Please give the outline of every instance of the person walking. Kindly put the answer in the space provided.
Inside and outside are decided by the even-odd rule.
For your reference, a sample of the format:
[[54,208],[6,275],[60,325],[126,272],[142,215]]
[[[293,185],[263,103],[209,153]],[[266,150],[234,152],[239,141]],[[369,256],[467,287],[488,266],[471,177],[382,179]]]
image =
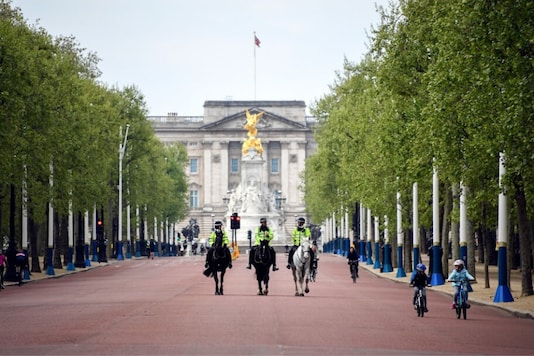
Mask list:
[[26,255],[23,250],[19,248],[17,251],[15,258],[16,274],[18,279],[18,283],[20,287],[21,286],[23,282],[23,274],[25,267],[26,269],[27,262]]
[[4,282],[4,272],[8,265],[8,262],[6,256],[3,251],[4,250],[0,250],[0,289],[5,289]]

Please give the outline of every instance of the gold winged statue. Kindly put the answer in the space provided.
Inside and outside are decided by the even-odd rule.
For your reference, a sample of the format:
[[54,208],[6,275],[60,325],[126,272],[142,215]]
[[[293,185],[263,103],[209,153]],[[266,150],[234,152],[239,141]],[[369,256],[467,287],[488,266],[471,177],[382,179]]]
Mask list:
[[255,148],[259,155],[261,154],[263,149],[262,150],[261,139],[256,138],[257,130],[256,125],[264,113],[262,112],[256,114],[252,114],[251,115],[247,108],[245,112],[247,120],[244,128],[248,130],[247,134],[248,138],[243,143],[242,147],[242,151],[243,155],[247,155],[249,148]]

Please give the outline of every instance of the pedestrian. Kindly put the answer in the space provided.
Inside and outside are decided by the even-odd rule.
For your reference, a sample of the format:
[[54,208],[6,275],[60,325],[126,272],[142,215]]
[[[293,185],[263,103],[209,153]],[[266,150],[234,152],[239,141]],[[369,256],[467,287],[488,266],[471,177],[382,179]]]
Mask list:
[[3,250],[0,249],[0,287],[1,289],[5,289],[4,282],[4,271],[6,267],[7,269],[8,263],[6,256],[3,251]]
[[151,252],[150,245],[149,241],[147,239],[146,244],[146,248],[147,258],[150,259]]
[[[267,225],[267,220],[264,216],[260,220],[260,226],[255,228],[255,246],[253,246],[249,254],[249,264],[245,267],[250,270],[257,247],[261,244],[261,241],[267,241],[270,243],[274,236],[272,231]],[[276,263],[276,254],[273,247],[269,245],[269,247],[271,254],[271,258],[273,262],[273,271],[279,270]]]
[[149,256],[150,259],[154,259],[155,251],[157,247],[156,242],[153,238],[150,240],[150,244],[149,251],[150,251]]
[[22,286],[23,274],[24,270],[26,266],[26,256],[23,250],[19,248],[17,251],[15,258],[16,274],[18,278],[19,287],[21,284]]

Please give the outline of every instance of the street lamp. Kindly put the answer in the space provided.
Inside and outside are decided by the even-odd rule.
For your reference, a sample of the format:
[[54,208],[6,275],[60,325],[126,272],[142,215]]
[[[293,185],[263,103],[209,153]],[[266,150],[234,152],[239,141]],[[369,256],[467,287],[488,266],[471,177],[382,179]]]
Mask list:
[[[129,124],[127,124],[125,133],[124,142],[119,144],[119,182],[118,189],[119,193],[118,220],[118,231],[117,254],[117,260],[123,260],[124,258],[122,250],[123,245],[122,238],[122,163],[126,147],[128,136]],[[120,128],[120,135],[122,139],[122,125]]]
[[282,206],[282,203],[285,202],[286,198],[282,198],[281,194],[283,193],[280,191],[276,191],[275,196],[276,209],[280,210]]
[[211,214],[211,230],[214,231],[214,219],[215,215],[213,214]]

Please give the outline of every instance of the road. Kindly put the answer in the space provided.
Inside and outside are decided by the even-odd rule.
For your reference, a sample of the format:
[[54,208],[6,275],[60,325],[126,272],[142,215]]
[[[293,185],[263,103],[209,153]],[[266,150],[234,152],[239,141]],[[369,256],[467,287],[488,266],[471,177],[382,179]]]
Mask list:
[[[0,306],[2,326],[1,355],[179,355],[382,355],[387,354],[408,355],[482,354],[487,355],[516,354],[531,355],[533,351],[534,319],[518,319],[506,311],[490,306],[474,305],[468,312],[468,320],[457,320],[450,307],[451,297],[437,291],[428,290],[429,313],[419,319],[411,306],[412,290],[405,284],[378,277],[362,268],[357,283],[352,284],[345,259],[339,256],[321,255],[317,282],[310,284],[310,293],[303,297],[294,297],[294,286],[290,272],[285,268],[272,273],[269,296],[258,296],[253,272],[245,269],[246,262],[244,256],[234,262],[234,268],[227,271],[223,296],[214,295],[214,281],[202,275],[203,257],[167,257],[116,261],[108,265],[56,278],[34,281],[19,287],[12,286],[0,293]],[[279,255],[280,266],[285,265],[284,257]]]

